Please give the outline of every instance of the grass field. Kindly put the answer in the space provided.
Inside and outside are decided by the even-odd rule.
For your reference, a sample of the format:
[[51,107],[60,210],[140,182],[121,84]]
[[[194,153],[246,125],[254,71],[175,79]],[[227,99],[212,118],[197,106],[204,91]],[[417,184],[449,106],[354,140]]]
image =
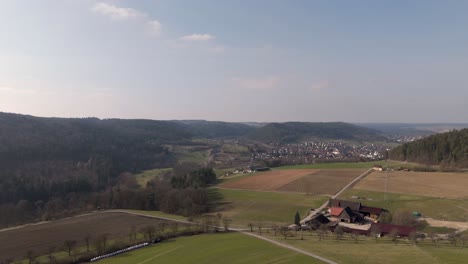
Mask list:
[[204,263],[217,263],[221,262],[224,264],[249,263],[321,263],[309,257],[274,245],[267,242],[238,233],[212,234],[200,235],[189,237],[183,237],[151,246],[101,261],[98,263],[107,264],[130,264],[175,263],[179,264]]
[[304,240],[301,240],[299,235],[295,237],[291,237],[286,240],[281,235],[275,236],[271,233],[263,233],[267,236],[281,242],[289,244],[307,251],[313,252],[321,256],[332,260],[338,263],[355,264],[389,264],[410,263],[415,264],[464,263],[468,263],[468,248],[455,247],[449,244],[447,241],[441,242],[439,247],[435,247],[430,240],[426,240],[420,243],[416,246],[405,240],[400,239],[396,245],[388,238],[379,238],[377,242],[373,238],[360,236],[357,243],[347,235],[339,242],[333,234],[329,234],[327,238],[321,241],[318,240],[318,236],[314,233],[304,232]]
[[[442,199],[433,197],[404,194],[392,193],[376,192],[357,189],[348,189],[339,197],[342,199],[361,202],[366,205],[379,207],[388,209],[392,213],[398,210],[402,210],[417,211],[428,217],[431,217],[435,219],[453,221],[468,221],[468,199]],[[353,196],[363,197],[367,199],[352,199]]]
[[385,185],[388,192],[397,193],[428,196],[442,198],[449,198],[453,199],[464,198],[468,198],[468,193],[466,189],[468,185],[468,173],[455,173],[433,172],[407,172],[403,171],[381,172],[376,171],[367,176],[357,184],[354,188],[358,189],[381,192],[385,192]]
[[88,233],[93,237],[103,234],[108,234],[110,239],[122,238],[126,239],[131,228],[134,224],[138,228],[149,225],[155,225],[163,221],[152,218],[131,215],[124,213],[93,213],[86,215],[62,219],[47,223],[35,225],[31,225],[16,229],[0,232],[0,256],[5,257],[11,257],[16,259],[20,259],[24,258],[27,251],[32,250],[38,255],[44,255],[51,246],[55,246],[57,249],[61,249],[65,240],[76,240],[79,246],[84,246],[84,238]]
[[328,198],[324,196],[317,196],[292,193],[282,193],[225,189],[216,189],[223,198],[218,207],[219,210],[223,215],[232,219],[232,226],[241,227],[245,227],[250,223],[254,223],[261,222],[265,224],[271,223],[286,224],[292,224],[294,219],[294,215],[297,210],[302,217],[307,213],[310,208],[316,208],[325,202]]

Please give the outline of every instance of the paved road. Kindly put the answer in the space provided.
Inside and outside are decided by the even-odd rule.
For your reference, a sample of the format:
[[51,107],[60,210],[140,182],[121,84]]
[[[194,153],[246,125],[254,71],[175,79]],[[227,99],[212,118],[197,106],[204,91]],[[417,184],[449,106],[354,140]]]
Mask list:
[[[371,172],[374,170],[370,169],[365,172],[357,177],[352,181],[340,190],[334,195],[330,198],[333,199],[334,199],[341,195],[343,192],[366,176]],[[328,205],[328,201],[326,201],[326,202],[302,220],[299,222],[302,224],[309,220],[314,216],[322,211]]]

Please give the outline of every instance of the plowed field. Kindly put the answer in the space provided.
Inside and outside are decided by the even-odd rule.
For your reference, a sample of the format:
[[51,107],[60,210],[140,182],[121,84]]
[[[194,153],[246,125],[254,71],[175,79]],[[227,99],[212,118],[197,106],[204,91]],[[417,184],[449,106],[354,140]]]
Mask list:
[[266,191],[278,191],[317,194],[334,194],[355,178],[366,171],[366,169],[325,169],[321,170],[301,169],[290,169],[286,170],[277,170],[261,173],[235,181],[232,181],[222,185],[220,187],[227,188]]

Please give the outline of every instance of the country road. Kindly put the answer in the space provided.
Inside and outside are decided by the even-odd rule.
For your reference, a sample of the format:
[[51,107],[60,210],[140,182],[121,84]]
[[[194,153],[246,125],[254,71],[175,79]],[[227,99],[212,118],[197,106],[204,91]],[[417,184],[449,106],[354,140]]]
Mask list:
[[[341,195],[343,192],[349,188],[373,171],[373,169],[370,169],[365,172],[357,177],[344,187],[341,189],[330,198],[333,199],[334,199]],[[309,220],[318,213],[322,211],[328,204],[328,201],[326,201],[326,202],[299,222],[302,224],[303,224]]]

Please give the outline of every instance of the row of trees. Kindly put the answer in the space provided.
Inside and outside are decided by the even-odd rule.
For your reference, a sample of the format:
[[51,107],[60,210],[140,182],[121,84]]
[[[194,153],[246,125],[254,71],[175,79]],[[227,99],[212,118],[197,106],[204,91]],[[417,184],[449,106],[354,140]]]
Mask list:
[[461,168],[468,167],[468,129],[461,129],[463,130],[449,132],[435,135],[409,143],[404,144],[394,149],[389,152],[389,159],[408,161],[425,164],[434,165],[440,165],[443,167]]

